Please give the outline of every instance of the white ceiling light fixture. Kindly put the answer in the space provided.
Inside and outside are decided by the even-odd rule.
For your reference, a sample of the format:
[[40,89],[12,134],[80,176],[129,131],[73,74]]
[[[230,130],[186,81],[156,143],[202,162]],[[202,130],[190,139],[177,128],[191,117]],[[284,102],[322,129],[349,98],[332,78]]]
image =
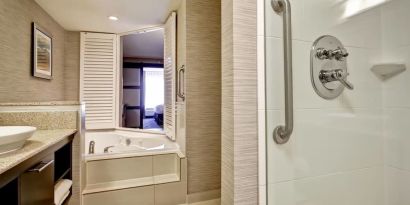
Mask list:
[[118,17],[114,16],[109,16],[108,19],[113,21],[117,21],[120,19]]

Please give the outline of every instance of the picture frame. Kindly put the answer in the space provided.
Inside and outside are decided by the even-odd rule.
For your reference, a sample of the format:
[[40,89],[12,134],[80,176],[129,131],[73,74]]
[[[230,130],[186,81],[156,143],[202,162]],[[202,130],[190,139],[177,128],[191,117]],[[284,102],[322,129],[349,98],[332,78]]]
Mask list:
[[33,22],[32,31],[32,75],[35,77],[51,80],[52,78],[52,69],[53,57],[52,59],[53,54],[52,49],[53,45],[53,41],[52,37],[46,30],[42,28],[37,24]]

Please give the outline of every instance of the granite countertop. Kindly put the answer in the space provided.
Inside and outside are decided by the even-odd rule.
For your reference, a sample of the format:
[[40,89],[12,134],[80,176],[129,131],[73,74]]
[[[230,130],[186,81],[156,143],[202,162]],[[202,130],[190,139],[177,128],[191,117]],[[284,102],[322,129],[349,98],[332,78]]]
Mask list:
[[47,102],[22,102],[0,103],[0,106],[56,106],[73,105],[81,105],[81,102],[77,101],[49,101]]
[[55,130],[39,130],[34,133],[32,137],[27,140],[23,148],[19,150],[6,154],[0,155],[0,174],[1,174],[19,164],[37,154],[53,145],[57,143],[66,137],[72,135],[77,131],[74,129],[57,129]]

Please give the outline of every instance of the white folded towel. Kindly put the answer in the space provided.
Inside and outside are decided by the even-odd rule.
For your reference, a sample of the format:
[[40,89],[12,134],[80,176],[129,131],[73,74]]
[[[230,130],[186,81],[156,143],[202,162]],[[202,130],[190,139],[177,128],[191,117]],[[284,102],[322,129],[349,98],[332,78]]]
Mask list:
[[55,205],[62,205],[66,198],[69,196],[70,192],[69,190],[58,203],[55,203]]
[[72,185],[72,181],[67,179],[63,179],[56,182],[54,189],[54,201],[55,205],[61,205],[63,201],[67,198],[70,192],[70,189]]

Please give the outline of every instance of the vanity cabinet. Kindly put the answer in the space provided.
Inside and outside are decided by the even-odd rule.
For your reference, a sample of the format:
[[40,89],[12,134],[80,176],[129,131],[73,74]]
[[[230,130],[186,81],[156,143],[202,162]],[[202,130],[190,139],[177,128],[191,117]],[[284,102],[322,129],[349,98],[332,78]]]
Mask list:
[[21,205],[41,205],[54,204],[54,157],[49,156],[34,167],[28,170],[20,176],[20,195]]
[[[2,201],[0,204],[15,205],[54,205],[54,186],[59,179],[72,179],[72,158],[72,142],[74,135],[68,137],[35,155],[3,173],[0,176],[0,198]],[[70,195],[66,198],[69,199]]]

